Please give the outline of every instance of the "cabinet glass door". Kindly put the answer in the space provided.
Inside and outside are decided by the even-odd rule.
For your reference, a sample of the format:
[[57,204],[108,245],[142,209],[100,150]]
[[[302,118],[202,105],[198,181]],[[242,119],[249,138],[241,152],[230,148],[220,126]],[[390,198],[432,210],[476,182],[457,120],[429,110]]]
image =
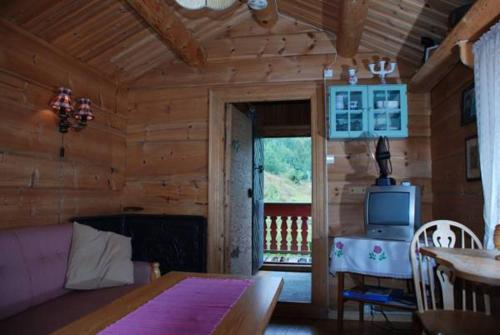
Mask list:
[[369,111],[369,128],[373,136],[381,136],[403,137],[407,136],[406,103],[406,89],[405,85],[376,85],[378,86],[369,87],[369,102],[370,106]]
[[367,102],[366,87],[362,86],[337,86],[331,88],[330,97],[330,116],[332,121],[335,121],[330,126],[330,137],[335,138],[353,138],[361,136],[367,129],[367,117],[365,112],[367,108]]

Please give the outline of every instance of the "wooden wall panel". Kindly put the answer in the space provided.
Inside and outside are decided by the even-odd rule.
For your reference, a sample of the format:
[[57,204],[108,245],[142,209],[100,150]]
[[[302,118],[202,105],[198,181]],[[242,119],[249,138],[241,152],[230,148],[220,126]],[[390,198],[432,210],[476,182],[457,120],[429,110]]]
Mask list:
[[127,180],[124,195],[124,205],[144,207],[144,212],[151,213],[186,214],[207,216],[208,189],[208,89],[167,89],[134,91],[130,92],[130,118],[127,130]]
[[462,92],[473,80],[473,71],[459,64],[432,90],[432,116],[431,121],[432,135],[431,139],[433,172],[432,181],[434,194],[433,213],[434,219],[448,219],[457,221],[466,225],[470,228],[482,239],[484,233],[482,185],[480,181],[466,181],[465,172],[465,138],[477,134],[476,123],[460,126],[460,115]]
[[[205,88],[185,88],[177,89],[135,90],[131,92],[132,107],[128,128],[129,132],[127,148],[127,205],[144,207],[148,211],[157,210],[164,211],[173,209],[175,213],[191,214],[193,210],[198,213],[207,199],[206,189],[207,167],[207,109],[208,99]],[[365,188],[373,183],[378,174],[376,162],[373,158],[375,147],[375,141],[330,141],[328,145],[328,153],[336,156],[335,164],[328,167],[328,185],[330,221],[330,235],[337,235],[359,231],[363,226],[362,207]],[[397,181],[408,180],[423,187],[423,214],[425,222],[431,220],[433,195],[431,179],[430,126],[430,99],[428,94],[410,94],[408,98],[410,113],[410,135],[407,139],[391,141],[391,148],[394,177]],[[174,208],[170,202],[182,201],[192,201],[193,207]],[[176,120],[167,128],[156,127],[156,123],[162,124],[165,119]],[[134,198],[136,192],[149,194],[140,199]],[[199,131],[193,130],[193,121],[199,126]]]
[[[2,118],[0,126],[0,228],[66,222],[71,216],[116,213],[121,210],[121,192],[125,184],[125,129],[126,123],[124,94],[111,82],[72,59],[51,49],[43,42],[22,30],[2,21],[0,27],[0,114]],[[60,85],[72,88],[74,97],[86,96],[92,99],[96,119],[82,132],[71,131],[63,137],[66,154],[64,160],[58,158],[62,137],[57,128],[57,116],[49,109],[49,103]]]
[[[338,80],[344,77],[348,67],[357,66],[359,70],[358,74],[359,78],[368,79],[373,77],[368,68],[368,63],[380,57],[373,53],[362,54],[350,59],[345,59],[336,56],[331,52],[329,53],[283,57],[271,57],[243,59],[234,59],[230,57],[220,61],[209,63],[202,69],[194,69],[182,64],[171,64],[150,72],[146,75],[132,84],[132,88],[142,88],[192,86],[219,85],[262,83],[280,83],[314,81],[323,79],[323,69],[328,68],[334,69],[334,79]],[[402,63],[398,63],[398,69],[388,76],[389,80],[400,77],[407,78],[413,73],[413,68],[406,66]]]

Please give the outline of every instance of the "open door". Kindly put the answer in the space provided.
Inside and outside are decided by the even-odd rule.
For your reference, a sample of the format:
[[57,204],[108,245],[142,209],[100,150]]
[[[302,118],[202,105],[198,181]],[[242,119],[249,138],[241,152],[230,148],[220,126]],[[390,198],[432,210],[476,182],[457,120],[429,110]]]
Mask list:
[[252,169],[253,141],[253,124],[251,116],[238,110],[233,104],[226,104],[226,129],[227,133],[226,144],[226,203],[228,202],[226,217],[228,237],[226,244],[226,272],[233,274],[248,276],[252,274],[252,220],[253,216],[252,209],[253,205],[252,201],[253,175]]
[[254,134],[253,145],[254,150],[253,157],[253,209],[252,232],[252,274],[255,274],[262,267],[264,260],[264,161],[263,144],[262,139],[258,137]]

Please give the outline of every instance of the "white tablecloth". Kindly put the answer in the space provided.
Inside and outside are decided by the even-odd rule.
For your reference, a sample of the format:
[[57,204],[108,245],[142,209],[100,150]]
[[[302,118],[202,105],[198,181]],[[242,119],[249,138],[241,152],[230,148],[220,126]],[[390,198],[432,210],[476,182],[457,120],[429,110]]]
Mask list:
[[344,237],[336,237],[330,253],[330,271],[333,275],[337,272],[349,272],[381,277],[388,277],[402,279],[407,279],[412,278],[412,271],[409,252],[410,242],[406,241],[385,240],[373,239],[361,236],[346,236]]

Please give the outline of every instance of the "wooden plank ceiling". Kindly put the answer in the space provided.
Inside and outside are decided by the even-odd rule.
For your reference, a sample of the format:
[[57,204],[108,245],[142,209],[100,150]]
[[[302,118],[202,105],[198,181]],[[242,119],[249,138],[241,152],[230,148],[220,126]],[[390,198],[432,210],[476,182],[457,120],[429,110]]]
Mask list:
[[[109,78],[119,83],[130,83],[144,74],[177,59],[162,40],[124,1],[116,0],[10,0],[0,3],[0,16],[8,20],[99,71]],[[361,50],[369,50],[404,61],[416,67],[420,65],[423,50],[420,44],[420,36],[427,36],[439,41],[443,39],[447,32],[446,22],[449,12],[468,0],[371,0],[367,18],[361,40]],[[274,28],[262,28],[252,21],[251,13],[243,3],[223,12],[205,11],[192,12],[173,7],[187,28],[202,45],[210,50],[217,50],[218,42],[222,47],[228,37],[229,30],[233,34],[239,30],[229,29],[235,25],[244,26],[245,21],[249,22],[246,32],[258,36],[267,34],[273,30],[279,30],[279,23]],[[279,15],[285,15],[331,33],[332,39],[339,28],[339,16],[340,0],[278,0]],[[171,7],[173,0],[164,0]]]
[[[471,1],[469,0],[370,0],[368,13],[361,41],[361,46],[405,61],[416,66],[421,66],[423,48],[420,44],[420,36],[427,36],[438,42],[444,39],[448,31],[447,24],[448,14],[454,9]],[[339,28],[340,0],[278,0],[280,13],[291,16],[334,33],[338,32]]]

